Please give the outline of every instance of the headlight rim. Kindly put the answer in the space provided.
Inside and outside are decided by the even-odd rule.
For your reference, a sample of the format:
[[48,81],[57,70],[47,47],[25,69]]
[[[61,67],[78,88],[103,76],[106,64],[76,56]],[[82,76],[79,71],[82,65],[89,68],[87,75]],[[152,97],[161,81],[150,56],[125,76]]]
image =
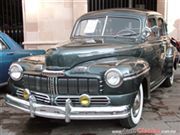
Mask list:
[[[15,81],[18,81],[22,79],[23,75],[23,70],[22,66],[17,63],[13,63],[13,65],[12,63],[9,69],[9,74],[11,79]],[[21,74],[19,78],[15,78],[11,76],[12,71],[11,70],[13,66],[15,66],[19,68]]]
[[[123,82],[123,76],[121,72],[116,68],[111,68],[107,70],[104,75],[104,79],[107,85],[112,88],[117,88],[121,86]],[[117,85],[113,85],[108,82],[107,77],[108,73],[112,72],[113,71],[117,72],[120,78],[120,80],[118,84]]]

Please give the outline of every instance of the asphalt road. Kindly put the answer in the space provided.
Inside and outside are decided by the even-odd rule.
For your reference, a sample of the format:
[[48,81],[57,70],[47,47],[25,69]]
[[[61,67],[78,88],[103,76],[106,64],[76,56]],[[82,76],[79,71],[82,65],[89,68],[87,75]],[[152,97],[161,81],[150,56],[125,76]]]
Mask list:
[[3,97],[8,90],[4,88],[0,88],[0,135],[119,135],[124,134],[141,135],[146,134],[153,135],[157,134],[170,135],[180,135],[180,67],[175,74],[175,82],[173,87],[167,88],[159,88],[152,92],[152,97],[150,101],[145,103],[143,113],[142,119],[137,127],[130,130],[123,129],[119,124],[119,120],[85,121],[70,121],[72,122],[67,124],[62,120],[57,120],[47,119],[41,118],[31,119],[28,114],[10,107],[4,104],[4,100]]

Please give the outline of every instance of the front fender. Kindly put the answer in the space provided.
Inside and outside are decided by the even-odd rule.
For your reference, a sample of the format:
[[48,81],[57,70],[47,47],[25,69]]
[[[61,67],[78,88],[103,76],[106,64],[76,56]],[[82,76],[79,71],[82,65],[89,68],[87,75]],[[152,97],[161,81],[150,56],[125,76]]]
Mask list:
[[150,68],[148,62],[147,63],[144,59],[133,57],[121,57],[117,58],[111,58],[103,59],[92,62],[89,63],[89,66],[86,62],[85,66],[88,66],[88,72],[91,73],[101,74],[105,73],[108,69],[112,68],[116,68],[119,69],[123,76],[125,80],[131,79],[132,78],[136,76],[138,76],[144,72],[148,72]]
[[88,68],[88,72],[92,74],[97,74],[101,75],[101,78],[104,79],[104,75],[107,70],[112,68],[116,68],[122,73],[123,77],[123,82],[121,86],[117,88],[111,88],[107,85],[104,85],[104,93],[109,94],[126,94],[137,91],[139,88],[140,83],[142,83],[144,78],[147,78],[148,81],[150,66],[149,68],[149,64],[143,59],[134,57],[120,57],[118,58],[112,58],[104,59],[92,62],[89,66]]
[[[72,69],[69,75],[75,74],[74,75],[74,76],[79,75],[87,75],[85,76],[91,75],[95,75],[99,76],[102,80],[103,82],[106,82],[105,81],[104,76],[104,75],[108,69],[115,68],[119,70],[122,73],[123,77],[123,81],[122,85],[117,88],[113,88],[109,87],[106,83],[104,83],[104,88],[103,94],[111,95],[126,94],[137,91],[139,88],[140,83],[142,83],[142,82],[145,77],[149,77],[149,69],[150,71],[149,65],[144,59],[133,57],[119,57],[117,58],[110,58],[102,59],[85,63],[79,65],[73,69]],[[82,69],[87,69],[85,70],[74,70],[74,69],[78,69],[79,66]],[[85,68],[82,67],[87,67]]]
[[124,79],[125,80],[130,80],[136,78],[137,78],[142,75],[147,74],[145,73],[149,72],[150,68],[149,64],[144,59],[138,58],[128,58],[124,63],[120,64],[119,64],[117,68],[122,72]]

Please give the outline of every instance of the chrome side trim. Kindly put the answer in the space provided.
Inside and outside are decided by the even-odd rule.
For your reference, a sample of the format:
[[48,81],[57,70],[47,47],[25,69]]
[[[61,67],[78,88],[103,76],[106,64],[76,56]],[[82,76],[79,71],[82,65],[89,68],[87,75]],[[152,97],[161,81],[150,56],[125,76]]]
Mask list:
[[140,74],[136,74],[132,76],[126,77],[123,78],[123,81],[131,80],[137,78],[146,73],[150,70],[150,67],[144,70],[145,71],[138,73]]
[[3,82],[5,83],[2,83],[1,82],[0,87],[3,86],[7,85],[9,83],[7,82]]
[[[166,79],[166,77],[161,81],[159,81],[161,82],[157,84],[159,85],[157,85],[150,90],[152,92],[153,91],[161,85]],[[152,85],[151,83],[150,85]]]

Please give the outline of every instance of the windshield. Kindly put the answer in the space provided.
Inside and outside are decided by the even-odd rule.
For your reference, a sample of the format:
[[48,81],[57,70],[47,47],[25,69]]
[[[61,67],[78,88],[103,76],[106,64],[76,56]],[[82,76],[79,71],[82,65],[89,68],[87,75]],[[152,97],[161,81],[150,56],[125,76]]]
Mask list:
[[93,37],[102,36],[107,37],[105,36],[112,37],[120,37],[131,36],[135,36],[139,35],[140,31],[140,22],[139,20],[134,18],[118,17],[110,17],[106,16],[106,17],[92,19],[88,19],[82,20],[78,23],[78,25],[75,30],[74,35],[76,37],[82,36],[83,37]]

